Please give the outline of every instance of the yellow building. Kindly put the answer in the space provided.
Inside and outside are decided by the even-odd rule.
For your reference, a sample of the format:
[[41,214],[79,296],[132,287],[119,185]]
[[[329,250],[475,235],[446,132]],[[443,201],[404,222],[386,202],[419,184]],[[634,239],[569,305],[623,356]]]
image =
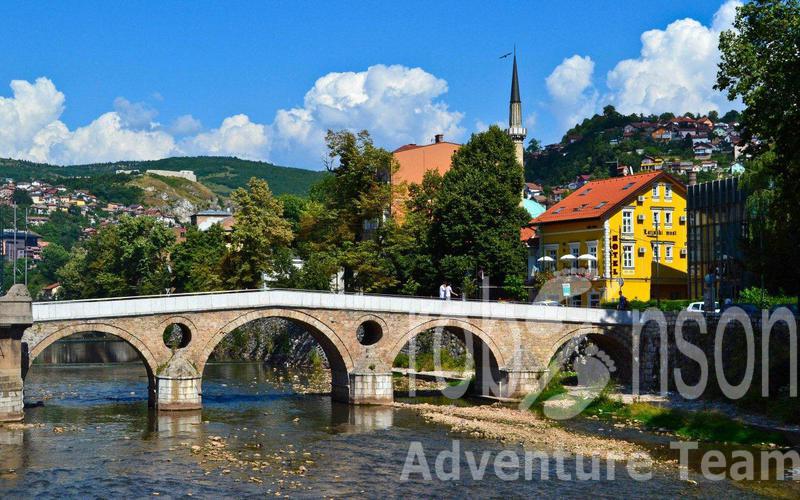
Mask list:
[[530,259],[539,270],[567,271],[570,275],[585,276],[591,283],[591,289],[570,299],[572,305],[597,305],[601,302],[618,300],[620,289],[629,300],[670,299],[686,298],[687,294],[687,236],[685,186],[679,181],[662,170],[589,182],[530,222],[530,226],[535,229],[537,244],[532,246]]

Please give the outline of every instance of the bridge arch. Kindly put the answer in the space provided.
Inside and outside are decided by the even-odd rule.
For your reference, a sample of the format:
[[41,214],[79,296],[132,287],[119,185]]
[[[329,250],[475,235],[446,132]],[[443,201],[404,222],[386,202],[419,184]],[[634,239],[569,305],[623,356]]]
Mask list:
[[424,332],[439,329],[446,329],[456,334],[464,344],[474,363],[475,376],[469,387],[470,392],[488,396],[498,396],[502,395],[505,376],[500,370],[506,369],[506,358],[503,352],[489,333],[469,321],[452,318],[439,318],[426,321],[414,327],[398,338],[388,351],[388,361],[390,367],[394,360],[407,343]]
[[549,366],[551,361],[569,342],[577,339],[584,338],[596,345],[601,352],[613,362],[613,368],[612,377],[627,383],[631,382],[633,361],[633,350],[629,336],[621,335],[613,329],[606,329],[598,327],[590,327],[582,326],[567,332],[554,341],[552,346],[543,362],[543,366]]
[[270,318],[279,318],[291,320],[301,324],[306,327],[309,334],[320,344],[329,362],[335,384],[346,384],[347,373],[354,367],[353,357],[340,337],[332,328],[318,319],[304,312],[292,309],[276,308],[270,308],[251,311],[243,314],[230,321],[218,329],[215,334],[208,339],[203,347],[197,360],[198,372],[202,374],[206,364],[216,346],[229,334],[239,327],[256,320]]
[[147,345],[135,335],[124,329],[108,323],[82,323],[63,327],[41,338],[31,346],[29,337],[27,331],[23,338],[23,343],[28,343],[28,353],[27,366],[23,367],[23,375],[27,373],[28,369],[36,358],[48,347],[57,341],[75,334],[95,332],[110,334],[125,341],[134,348],[142,360],[150,376],[156,372],[158,365],[157,358]]
[[451,329],[457,329],[469,334],[480,340],[489,350],[496,360],[499,366],[505,366],[506,362],[502,352],[490,335],[477,326],[467,321],[451,318],[440,318],[427,321],[414,327],[398,338],[388,351],[388,361],[390,365],[395,358],[409,341],[424,332],[438,328]]

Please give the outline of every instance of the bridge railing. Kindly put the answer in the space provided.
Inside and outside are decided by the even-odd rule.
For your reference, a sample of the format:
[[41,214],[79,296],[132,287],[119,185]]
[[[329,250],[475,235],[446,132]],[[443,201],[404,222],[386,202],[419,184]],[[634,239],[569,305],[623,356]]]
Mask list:
[[326,309],[362,310],[367,311],[503,319],[559,321],[620,324],[630,324],[631,312],[571,307],[559,307],[495,301],[456,300],[446,301],[437,298],[400,295],[339,293],[333,292],[290,289],[258,289],[254,290],[229,290],[217,292],[209,292],[44,302],[37,302],[33,304],[34,320],[42,321],[101,318],[142,315],[267,307],[292,307]]

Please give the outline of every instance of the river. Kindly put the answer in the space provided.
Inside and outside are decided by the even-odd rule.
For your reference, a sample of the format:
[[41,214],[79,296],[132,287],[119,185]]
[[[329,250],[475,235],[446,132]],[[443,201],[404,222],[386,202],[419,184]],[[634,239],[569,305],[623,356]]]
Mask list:
[[[0,498],[131,497],[157,496],[162,498],[280,496],[305,497],[579,497],[644,498],[685,496],[748,497],[754,494],[729,481],[713,482],[691,475],[698,485],[677,479],[677,471],[655,472],[651,480],[640,482],[631,479],[619,463],[615,480],[588,481],[541,479],[504,481],[489,472],[482,480],[473,479],[464,451],[497,453],[507,448],[497,442],[456,435],[443,426],[428,423],[414,411],[388,407],[354,407],[333,402],[327,395],[296,393],[291,382],[304,382],[305,373],[281,371],[261,364],[208,364],[204,376],[203,411],[162,415],[147,408],[147,385],[144,367],[136,363],[80,366],[34,365],[25,383],[27,404],[43,400],[43,405],[27,408],[24,428],[0,428]],[[461,451],[460,481],[441,481],[433,471],[438,452],[451,449],[454,438],[459,440]],[[412,442],[420,443],[434,478],[427,482],[418,472],[405,482],[400,477]],[[575,472],[575,459],[564,461],[567,473]]]

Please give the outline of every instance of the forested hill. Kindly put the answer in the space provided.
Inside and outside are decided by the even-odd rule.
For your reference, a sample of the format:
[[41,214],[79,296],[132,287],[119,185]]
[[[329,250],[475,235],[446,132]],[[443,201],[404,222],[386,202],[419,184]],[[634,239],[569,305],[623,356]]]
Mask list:
[[[627,125],[639,124],[664,125],[668,130],[676,116],[672,113],[657,115],[621,114],[611,106],[606,106],[601,114],[597,114],[568,130],[558,144],[542,146],[533,138],[525,151],[525,180],[542,183],[548,187],[570,182],[579,174],[592,174],[593,178],[608,177],[611,164],[629,165],[637,169],[645,156],[657,156],[665,159],[694,160],[692,140],[653,140],[649,128],[626,135],[624,131]],[[733,123],[739,122],[739,112],[731,111],[722,116],[712,110],[707,116],[713,123],[725,123],[733,134]],[[724,141],[724,136],[718,135],[714,142],[720,142],[719,153],[715,152],[711,159],[721,163],[732,160],[732,154],[725,150],[731,146]],[[686,113],[685,117],[698,118],[705,115]],[[719,131],[715,129],[709,136],[709,143]]]
[[0,177],[8,177],[23,181],[37,179],[55,180],[70,177],[91,177],[115,173],[116,170],[138,170],[142,172],[149,169],[166,170],[192,170],[200,181],[217,195],[226,196],[234,189],[245,185],[251,177],[258,177],[266,180],[275,194],[291,194],[306,195],[311,185],[318,181],[326,173],[296,168],[278,166],[265,162],[245,160],[231,157],[176,157],[152,161],[127,161],[84,165],[58,166],[11,159],[0,159]]

